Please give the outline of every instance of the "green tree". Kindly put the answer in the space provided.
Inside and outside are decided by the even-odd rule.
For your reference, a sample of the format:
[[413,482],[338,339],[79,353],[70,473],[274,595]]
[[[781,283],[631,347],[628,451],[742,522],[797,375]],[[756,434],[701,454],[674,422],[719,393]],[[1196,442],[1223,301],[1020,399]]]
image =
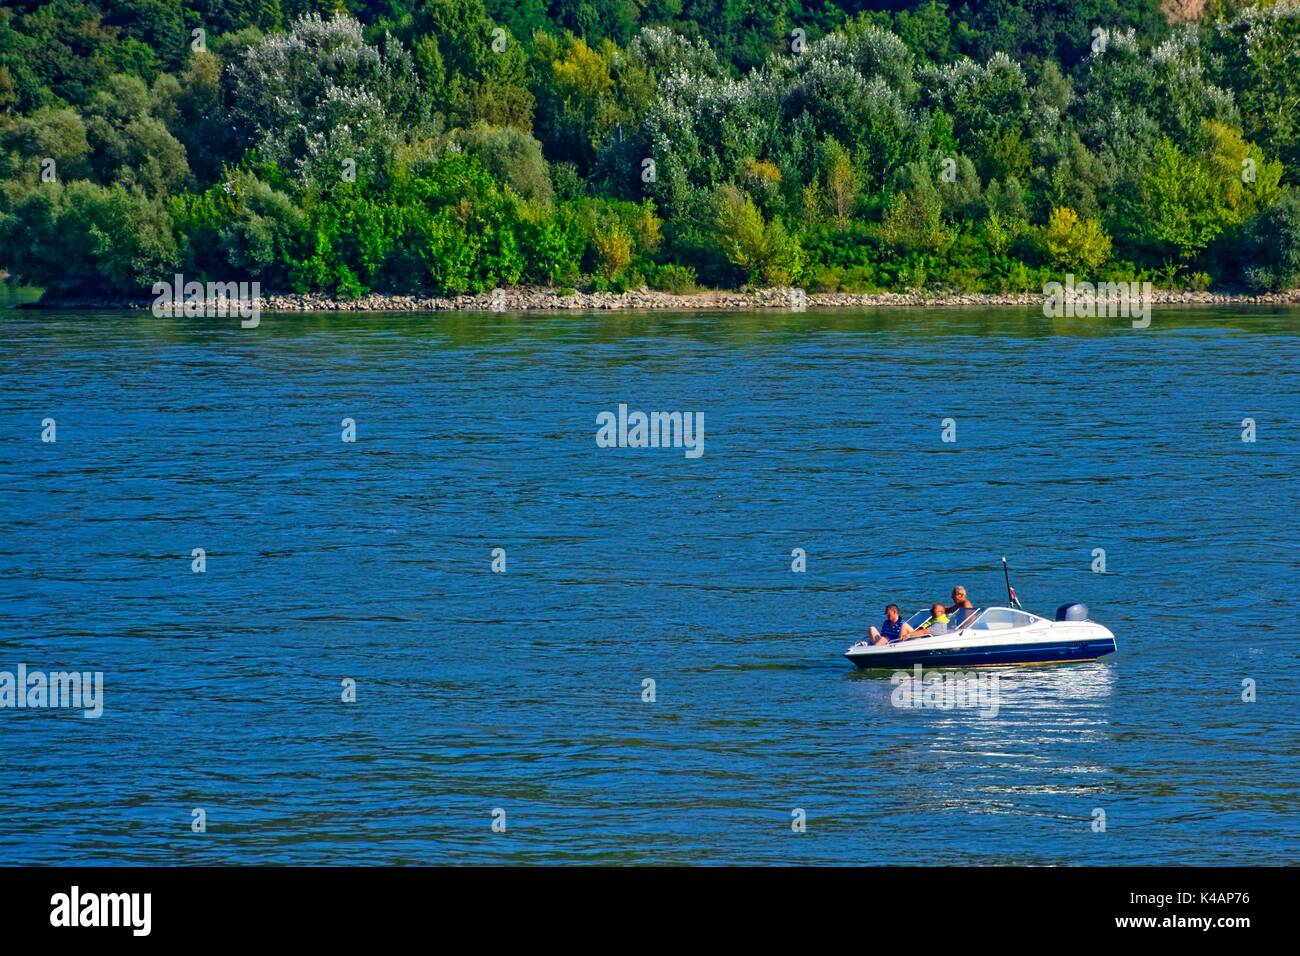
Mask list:
[[946,249],[952,242],[952,233],[942,219],[942,201],[926,163],[916,162],[903,167],[897,178],[897,188],[890,201],[882,225],[882,234],[886,241],[902,252],[920,251],[939,252]]
[[86,161],[89,150],[85,125],[76,110],[67,107],[59,109],[44,107],[29,115],[0,124],[0,180],[5,181],[2,194],[12,199],[35,188],[40,180],[46,160],[53,160],[52,172],[58,179],[68,180],[86,177],[90,168]]
[[480,123],[467,130],[457,131],[456,139],[470,155],[474,155],[498,181],[509,185],[523,198],[537,201],[548,206],[553,202],[554,196],[548,168],[539,142],[529,134],[511,127],[493,127]]
[[848,225],[857,191],[857,174],[847,150],[831,139],[823,143],[825,176],[825,195],[835,222],[838,228],[843,229]]
[[47,184],[23,197],[10,213],[0,216],[0,263],[20,282],[40,286],[57,293],[93,291],[103,294],[140,295],[154,283],[171,275],[179,261],[179,252],[168,213],[161,204],[120,186],[104,187],[85,181]]
[[1044,240],[1053,264],[1061,269],[1090,274],[1109,258],[1111,251],[1111,241],[1097,220],[1081,220],[1075,211],[1067,207],[1053,209],[1044,233]]
[[448,127],[469,126],[479,121],[496,126],[512,126],[531,133],[534,100],[525,80],[527,57],[521,36],[514,36],[488,17],[482,0],[424,0],[412,4],[413,14],[403,20],[395,33],[409,42],[427,94],[443,113]]
[[594,50],[584,39],[568,36],[559,39],[543,32],[535,36],[530,72],[537,99],[537,133],[553,154],[574,161],[583,172],[589,169],[595,158],[597,148],[609,135],[619,121],[629,117],[617,106],[611,64],[618,50],[609,42]]
[[1247,225],[1244,246],[1247,255],[1243,274],[1250,286],[1263,291],[1271,291],[1300,288],[1300,194],[1291,189],[1269,208],[1256,215]]
[[152,197],[166,195],[182,185],[190,175],[184,147],[171,134],[155,112],[166,104],[135,75],[118,74],[108,78],[103,89],[96,92],[85,109],[87,139],[90,149],[89,161],[96,179],[103,184],[120,184],[129,188],[136,186]]
[[398,40],[388,36],[380,47],[365,42],[360,22],[346,16],[326,20],[314,15],[297,19],[287,34],[269,38],[255,45],[230,65],[229,120],[242,135],[244,144],[256,148],[261,160],[276,163],[299,180],[339,180],[341,166],[351,160],[357,167],[377,167],[406,129],[421,130],[426,107],[408,55]]
[[598,271],[603,278],[613,281],[621,277],[631,264],[633,251],[633,239],[631,234],[620,222],[612,221],[598,227],[593,237],[593,242],[598,258]]
[[1206,37],[1212,56],[1210,62],[1216,64],[1216,77],[1223,86],[1233,90],[1240,110],[1246,135],[1293,170],[1300,165],[1300,55],[1300,6],[1292,2],[1250,5],[1240,10]]
[[803,253],[797,239],[790,235],[778,218],[765,224],[761,213],[750,197],[734,186],[724,186],[717,195],[714,229],[717,244],[730,262],[745,273],[749,282],[771,285],[787,285],[802,273]]

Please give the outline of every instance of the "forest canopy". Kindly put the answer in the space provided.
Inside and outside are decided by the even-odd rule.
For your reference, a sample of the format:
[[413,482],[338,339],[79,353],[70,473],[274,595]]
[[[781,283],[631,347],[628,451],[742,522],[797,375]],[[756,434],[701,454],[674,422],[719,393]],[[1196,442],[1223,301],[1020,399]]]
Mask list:
[[1278,289],[1300,285],[1300,0],[1248,3],[1231,0],[995,0],[991,2],[799,0],[17,0],[0,9],[0,270],[57,295],[138,296],[177,271],[198,280],[259,281],[264,290],[356,297],[372,291],[458,293],[522,284],[601,289],[795,285],[832,292],[931,287],[964,291],[1030,291],[1068,272],[1099,280],[1150,279],[1165,287]]

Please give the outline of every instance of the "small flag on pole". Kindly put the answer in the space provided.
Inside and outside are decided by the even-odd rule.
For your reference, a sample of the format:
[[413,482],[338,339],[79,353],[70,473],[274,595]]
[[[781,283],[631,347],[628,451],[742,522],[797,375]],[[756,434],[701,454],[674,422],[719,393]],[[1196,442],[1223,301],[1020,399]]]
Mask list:
[[1023,609],[1013,587],[1011,586],[1009,578],[1009,571],[1007,565],[1006,558],[1002,557],[1002,562],[1004,570],[1004,574],[1009,600],[1014,607]]

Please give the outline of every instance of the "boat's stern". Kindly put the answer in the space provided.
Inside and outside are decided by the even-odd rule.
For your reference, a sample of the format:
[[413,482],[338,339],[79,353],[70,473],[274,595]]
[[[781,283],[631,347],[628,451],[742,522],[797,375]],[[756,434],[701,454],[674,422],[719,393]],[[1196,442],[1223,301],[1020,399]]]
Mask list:
[[1104,626],[1093,622],[1089,622],[1095,630],[1095,634],[1092,640],[1101,648],[1097,656],[1100,657],[1117,651],[1117,641],[1114,633]]

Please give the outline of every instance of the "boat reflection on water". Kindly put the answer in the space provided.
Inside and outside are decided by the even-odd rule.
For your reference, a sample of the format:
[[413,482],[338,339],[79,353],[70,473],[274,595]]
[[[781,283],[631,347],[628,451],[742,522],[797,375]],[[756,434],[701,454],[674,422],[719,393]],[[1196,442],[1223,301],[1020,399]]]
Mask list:
[[1111,768],[1097,761],[1100,754],[1113,753],[1114,723],[1112,707],[1116,681],[1115,669],[1099,662],[1063,667],[1015,667],[921,670],[919,689],[917,670],[857,671],[848,677],[863,690],[865,716],[872,730],[870,774],[885,773],[915,809],[933,811],[958,808],[983,813],[1029,812],[1018,795],[1072,794],[1080,797],[1104,791]]
[[[1059,712],[1063,718],[1073,715],[1081,716],[1105,704],[1114,692],[1115,676],[1113,668],[1102,662],[1090,662],[1064,667],[1017,666],[927,669],[917,665],[892,671],[881,669],[852,671],[845,678],[872,688],[871,697],[877,703],[891,709],[924,710],[962,722],[973,712],[976,717],[980,708],[969,705],[970,689],[979,685],[973,682],[983,679],[997,695],[998,717],[1027,712],[1046,713]],[[932,691],[930,704],[924,702],[927,681],[934,687],[945,681],[967,681],[965,706],[962,697],[963,688],[951,683],[943,685],[954,690]],[[922,702],[917,704],[918,692]]]

